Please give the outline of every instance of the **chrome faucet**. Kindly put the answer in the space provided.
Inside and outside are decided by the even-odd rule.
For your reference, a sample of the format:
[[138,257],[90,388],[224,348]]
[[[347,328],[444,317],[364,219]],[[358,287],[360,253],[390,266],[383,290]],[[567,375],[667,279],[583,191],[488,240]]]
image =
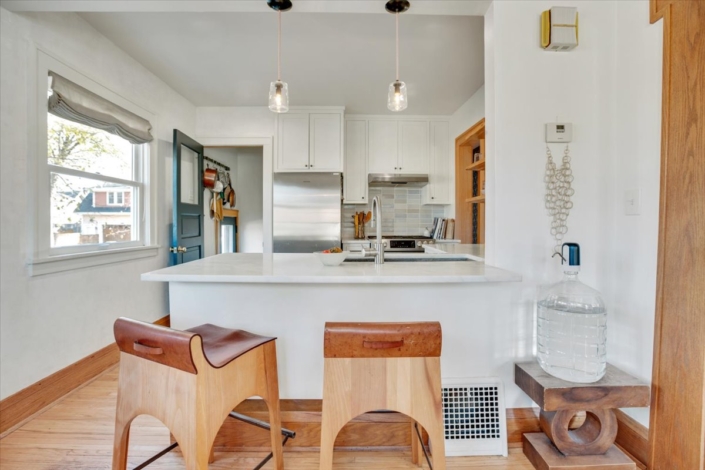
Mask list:
[[384,248],[386,243],[382,241],[382,213],[381,204],[378,196],[375,196],[372,201],[372,217],[371,221],[374,228],[376,222],[376,241],[375,264],[384,264]]

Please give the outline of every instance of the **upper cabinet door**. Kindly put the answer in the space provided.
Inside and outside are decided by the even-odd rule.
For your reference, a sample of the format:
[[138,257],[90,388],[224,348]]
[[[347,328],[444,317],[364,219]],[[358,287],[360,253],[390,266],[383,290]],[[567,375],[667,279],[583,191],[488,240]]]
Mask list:
[[399,121],[399,153],[398,166],[401,173],[408,174],[428,174],[429,170],[429,125],[428,121]]
[[344,182],[344,201],[346,204],[363,203],[367,203],[367,185],[368,181],[367,164],[367,122],[364,120],[346,120],[345,137],[345,159]]
[[309,167],[309,113],[288,113],[278,115],[278,120],[277,171],[308,171]]
[[398,146],[399,142],[398,133],[398,122],[391,120],[369,120],[368,125],[368,145],[369,173],[400,173],[398,159]]
[[427,187],[427,194],[426,203],[433,204],[451,204],[451,199],[452,159],[449,150],[450,145],[449,140],[449,122],[430,122],[430,160],[429,183]]
[[329,113],[323,114],[312,113],[310,116],[310,150],[309,169],[313,171],[326,172],[336,172],[343,171],[342,132],[342,115]]

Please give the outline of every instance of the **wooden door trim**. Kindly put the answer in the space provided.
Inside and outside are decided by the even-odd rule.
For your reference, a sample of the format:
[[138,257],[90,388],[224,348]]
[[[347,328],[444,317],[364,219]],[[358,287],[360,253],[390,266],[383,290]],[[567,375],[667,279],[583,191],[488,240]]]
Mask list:
[[705,307],[705,233],[704,227],[705,192],[705,98],[703,77],[705,73],[705,47],[702,42],[705,31],[705,1],[650,0],[651,23],[663,19],[663,73],[661,171],[657,278],[652,389],[648,461],[654,470],[677,470],[703,467],[705,463],[705,341],[705,322],[701,313]]

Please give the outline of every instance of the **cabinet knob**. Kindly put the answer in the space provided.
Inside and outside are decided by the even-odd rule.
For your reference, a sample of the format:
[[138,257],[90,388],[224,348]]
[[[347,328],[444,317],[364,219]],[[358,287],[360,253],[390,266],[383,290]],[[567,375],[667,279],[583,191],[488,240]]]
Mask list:
[[432,196],[431,199],[435,199],[436,198]]
[[362,195],[362,199],[365,199],[364,195],[363,197]]
[[311,164],[310,163],[309,167],[313,167],[315,165]]

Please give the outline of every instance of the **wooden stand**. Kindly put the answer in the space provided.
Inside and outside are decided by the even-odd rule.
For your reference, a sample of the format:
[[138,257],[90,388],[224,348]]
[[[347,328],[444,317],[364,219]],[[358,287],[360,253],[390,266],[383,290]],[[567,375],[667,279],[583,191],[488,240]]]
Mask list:
[[[540,406],[540,426],[544,433],[531,433],[523,435],[523,451],[537,470],[636,470],[636,464],[613,444],[617,434],[617,422],[613,409],[625,407],[648,407],[650,390],[648,385],[608,364],[606,374],[600,381],[588,384],[572,383],[554,377],[545,372],[536,361],[515,364],[515,383]],[[585,414],[585,422],[576,429],[570,429],[570,422],[583,410]]]

